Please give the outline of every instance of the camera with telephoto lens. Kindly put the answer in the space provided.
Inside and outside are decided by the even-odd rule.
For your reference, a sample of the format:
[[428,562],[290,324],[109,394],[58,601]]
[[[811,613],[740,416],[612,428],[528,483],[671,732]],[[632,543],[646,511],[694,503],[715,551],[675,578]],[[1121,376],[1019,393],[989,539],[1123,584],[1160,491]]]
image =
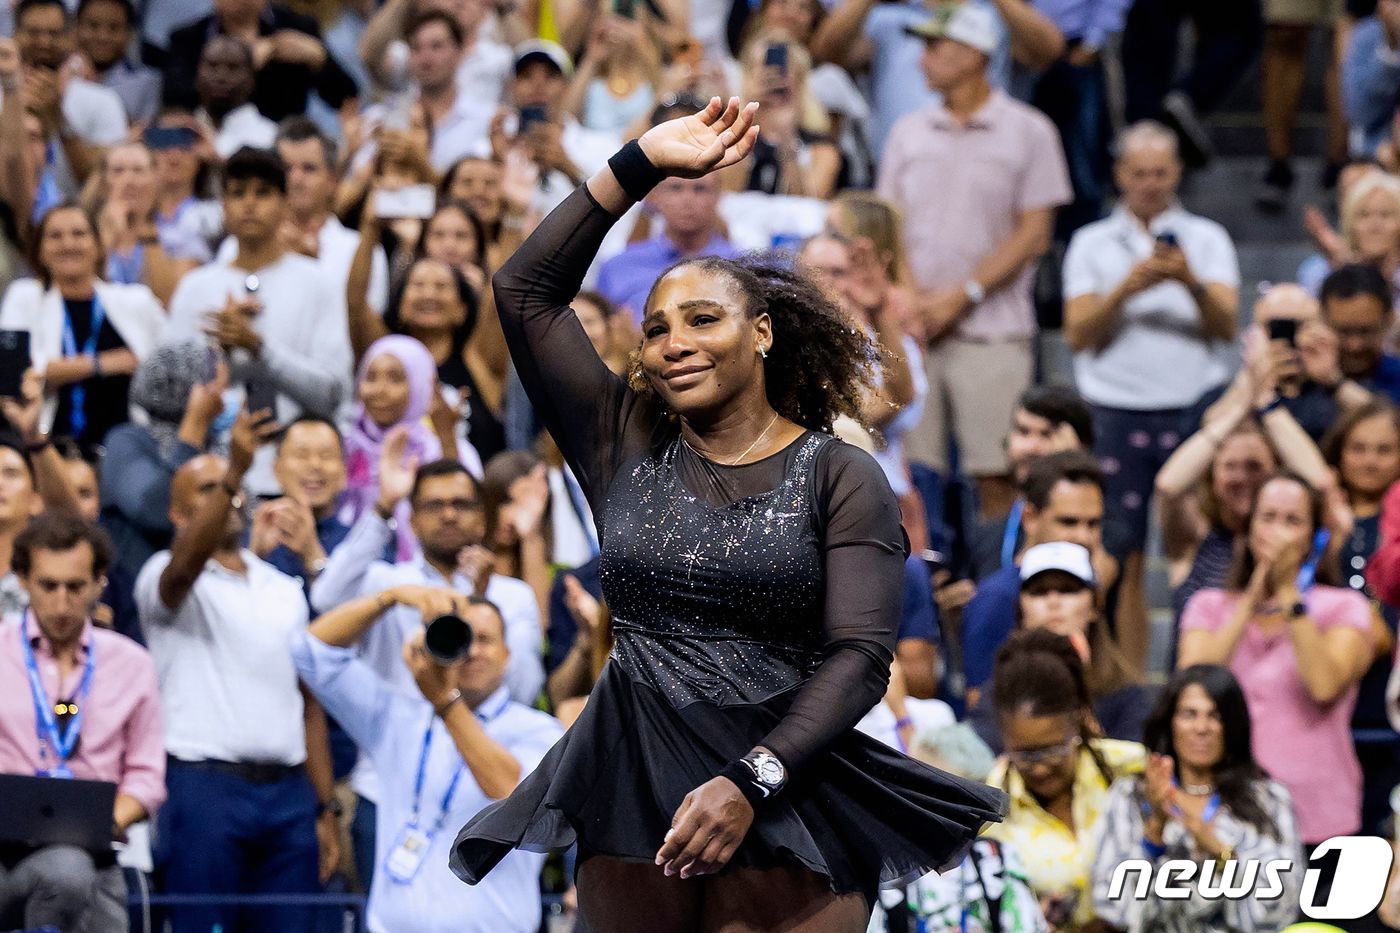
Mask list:
[[425,627],[424,648],[431,659],[437,664],[443,666],[450,666],[464,660],[470,652],[473,639],[473,632],[469,624],[459,616],[452,614],[444,614],[431,619]]

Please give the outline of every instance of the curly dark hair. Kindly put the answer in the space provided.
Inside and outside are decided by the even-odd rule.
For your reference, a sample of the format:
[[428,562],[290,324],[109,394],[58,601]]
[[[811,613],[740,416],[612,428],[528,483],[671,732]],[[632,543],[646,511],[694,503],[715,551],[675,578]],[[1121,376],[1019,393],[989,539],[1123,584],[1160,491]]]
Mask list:
[[[679,262],[666,272],[689,264],[728,277],[746,298],[746,311],[750,320],[766,312],[772,321],[774,339],[764,364],[768,401],[784,417],[811,430],[831,433],[833,422],[843,414],[861,422],[861,399],[872,384],[879,355],[876,345],[828,299],[811,279],[788,263],[771,255],[760,254],[732,259],[705,257]],[[628,385],[641,396],[655,400],[655,392],[642,370],[640,350],[633,350],[629,364]]]

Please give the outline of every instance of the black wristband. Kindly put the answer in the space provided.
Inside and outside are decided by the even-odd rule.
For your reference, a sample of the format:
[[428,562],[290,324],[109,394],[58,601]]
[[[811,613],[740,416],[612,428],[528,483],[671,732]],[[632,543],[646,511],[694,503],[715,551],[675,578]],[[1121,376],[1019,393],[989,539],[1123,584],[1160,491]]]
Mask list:
[[731,762],[722,769],[717,776],[728,778],[733,782],[755,810],[759,809],[762,804],[772,797],[766,797],[764,789],[759,786],[752,773],[741,761],[736,760]]
[[646,155],[637,140],[631,140],[607,161],[621,189],[634,201],[640,201],[667,176],[654,165]]

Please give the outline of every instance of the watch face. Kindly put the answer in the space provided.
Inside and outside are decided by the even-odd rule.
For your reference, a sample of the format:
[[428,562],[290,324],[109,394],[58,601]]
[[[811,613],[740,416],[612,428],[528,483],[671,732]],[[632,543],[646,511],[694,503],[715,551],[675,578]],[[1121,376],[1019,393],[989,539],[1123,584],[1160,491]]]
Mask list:
[[756,770],[758,779],[765,784],[772,786],[780,785],[785,779],[785,771],[782,765],[775,757],[767,755],[761,755],[755,761]]

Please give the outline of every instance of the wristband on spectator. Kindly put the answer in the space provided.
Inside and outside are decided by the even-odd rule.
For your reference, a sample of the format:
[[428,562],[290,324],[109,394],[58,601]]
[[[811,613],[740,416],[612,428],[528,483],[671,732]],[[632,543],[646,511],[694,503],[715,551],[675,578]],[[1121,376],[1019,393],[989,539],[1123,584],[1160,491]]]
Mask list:
[[1281,396],[1275,395],[1271,401],[1266,404],[1255,409],[1255,415],[1261,421],[1271,412],[1283,406],[1284,402]]
[[621,189],[634,201],[642,201],[648,193],[666,177],[664,173],[654,165],[646,155],[637,140],[632,140],[607,161]]
[[1142,845],[1145,852],[1153,859],[1157,859],[1163,856],[1166,851],[1165,846],[1153,843],[1144,836],[1142,840]]

